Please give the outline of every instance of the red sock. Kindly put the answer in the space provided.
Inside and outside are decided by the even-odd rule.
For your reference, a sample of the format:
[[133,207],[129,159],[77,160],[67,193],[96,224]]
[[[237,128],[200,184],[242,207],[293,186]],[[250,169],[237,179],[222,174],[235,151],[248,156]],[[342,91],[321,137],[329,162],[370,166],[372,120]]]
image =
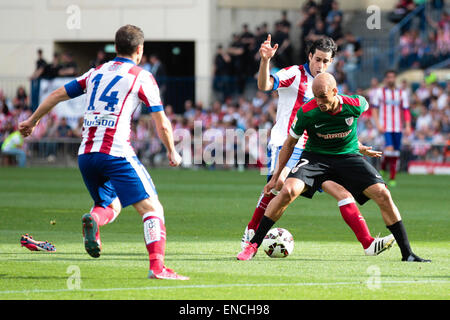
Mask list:
[[391,157],[390,160],[390,180],[395,180],[395,178],[397,171],[397,165],[398,157]]
[[149,252],[150,269],[158,273],[163,269],[164,265],[165,250],[166,238],[166,229],[163,221],[153,213],[149,213],[143,216],[144,232],[144,237],[148,254]]
[[264,214],[269,203],[276,195],[272,193],[271,192],[269,196],[261,195],[260,199],[255,210],[251,219],[247,226],[249,230],[250,229],[256,230]]
[[387,165],[388,160],[389,162],[390,157],[383,156],[381,163],[381,169],[384,171],[386,171]]
[[110,207],[102,208],[104,207],[98,206],[94,206],[90,213],[93,217],[96,222],[97,222],[98,226],[102,226],[109,223],[113,221],[116,215],[115,214],[114,210]]
[[345,199],[338,202],[338,205],[343,218],[355,234],[358,240],[362,245],[364,249],[368,248],[374,239],[370,234],[370,232],[365,220],[361,214],[353,199]]

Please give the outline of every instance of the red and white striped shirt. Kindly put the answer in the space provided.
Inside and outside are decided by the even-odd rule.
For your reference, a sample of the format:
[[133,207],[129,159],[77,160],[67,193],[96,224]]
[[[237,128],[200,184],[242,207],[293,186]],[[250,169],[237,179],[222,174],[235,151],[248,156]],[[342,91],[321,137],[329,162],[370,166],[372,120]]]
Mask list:
[[162,111],[163,109],[158,86],[151,73],[135,65],[134,61],[118,57],[113,60],[87,72],[65,86],[68,95],[72,98],[85,93],[87,95],[82,134],[82,140],[78,154],[83,154],[95,152],[99,152],[119,157],[135,156],[135,153],[130,143],[131,119],[133,112],[143,103],[153,112]]
[[[278,90],[279,99],[277,109],[276,122],[271,131],[271,136],[269,144],[276,146],[281,146],[286,139],[297,112],[302,105],[309,100],[314,97],[312,91],[312,85],[313,77],[310,72],[308,64],[300,65],[301,66],[296,65],[285,68],[272,75],[274,79],[274,85],[273,90]],[[304,149],[308,137],[305,131],[299,140],[296,146],[298,148]]]
[[409,100],[406,91],[399,88],[391,89],[383,87],[377,90],[373,98],[373,106],[379,110],[379,121],[385,132],[401,132],[403,127],[403,122],[405,121],[409,122],[411,117],[409,110]]

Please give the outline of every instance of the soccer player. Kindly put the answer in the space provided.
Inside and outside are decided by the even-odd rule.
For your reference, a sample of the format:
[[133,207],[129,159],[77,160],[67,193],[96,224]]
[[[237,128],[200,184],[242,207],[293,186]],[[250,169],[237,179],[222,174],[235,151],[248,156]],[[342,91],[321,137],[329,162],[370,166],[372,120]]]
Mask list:
[[[279,45],[271,46],[271,36],[269,35],[266,41],[261,45],[260,50],[261,61],[258,76],[258,88],[264,91],[277,90],[279,95],[276,122],[271,131],[271,136],[267,151],[269,160],[268,165],[268,182],[277,167],[279,152],[288,135],[289,129],[300,107],[307,101],[313,98],[312,87],[312,82],[315,76],[325,71],[332,62],[338,47],[331,38],[324,37],[313,42],[308,51],[309,63],[299,66],[295,65],[285,68],[270,76],[269,67],[271,61]],[[351,228],[362,245],[366,255],[377,255],[391,246],[395,240],[392,235],[380,238],[373,238],[365,221],[349,192],[333,180],[323,182],[322,189],[336,199],[343,219]],[[289,160],[282,169],[276,184],[269,194],[262,193],[258,201],[252,217],[247,226],[241,241],[242,249],[253,236],[268,205],[281,189],[289,172],[299,160],[309,135],[305,131],[298,141]],[[361,145],[360,152],[368,156],[379,157],[380,153]]]
[[155,279],[187,280],[190,278],[179,275],[164,265],[166,234],[163,207],[159,201],[155,187],[148,172],[138,159],[130,143],[130,131],[131,117],[136,108],[144,103],[149,110],[155,123],[158,135],[167,149],[167,154],[170,166],[179,166],[181,159],[174,146],[172,127],[164,112],[156,82],[151,74],[137,66],[141,60],[143,52],[144,35],[141,29],[132,25],[125,25],[116,31],[115,38],[116,58],[89,71],[76,79],[57,89],[48,96],[28,119],[18,125],[23,136],[29,136],[41,118],[60,102],[85,94],[87,103],[85,111],[81,145],[79,149],[78,163],[85,184],[94,202],[91,211],[82,217],[82,225],[85,247],[88,254],[95,258],[100,256],[101,246],[99,227],[112,222],[123,208],[131,204],[142,217],[145,243],[148,251],[150,264],[148,278]]
[[411,117],[409,109],[409,102],[408,95],[406,91],[396,87],[396,72],[393,70],[387,70],[384,76],[384,87],[378,88],[373,99],[373,117],[380,133],[384,133],[385,143],[384,156],[382,160],[381,167],[382,171],[386,171],[388,164],[390,171],[390,175],[389,186],[396,186],[395,178],[397,171],[397,164],[400,157],[402,134],[403,128],[408,136],[411,132]]
[[328,73],[321,73],[314,79],[312,89],[314,94],[314,98],[302,106],[292,124],[289,135],[284,143],[279,156],[279,166],[264,189],[265,194],[269,194],[274,187],[284,167],[293,153],[295,146],[303,132],[307,130],[309,138],[299,162],[293,167],[286,180],[281,191],[270,203],[254,236],[243,250],[237,256],[238,260],[250,260],[256,253],[266,234],[283,213],[290,203],[296,199],[300,194],[308,198],[312,198],[315,192],[322,186],[323,182],[330,179],[337,182],[351,192],[354,197],[361,205],[372,198],[380,208],[382,217],[387,227],[392,233],[400,248],[403,261],[430,262],[415,255],[412,251],[399,211],[395,205],[387,188],[378,172],[359,153],[359,144],[357,136],[357,120],[362,113],[368,109],[368,103],[361,95],[348,96],[338,94],[336,82],[333,76]]

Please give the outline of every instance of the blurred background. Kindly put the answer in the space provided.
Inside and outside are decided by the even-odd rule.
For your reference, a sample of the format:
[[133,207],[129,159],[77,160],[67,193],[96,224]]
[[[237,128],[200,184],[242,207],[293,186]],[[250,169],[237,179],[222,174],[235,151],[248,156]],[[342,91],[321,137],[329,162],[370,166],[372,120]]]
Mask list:
[[[449,7],[445,0],[344,1],[340,0],[296,1],[292,0],[132,0],[124,1],[102,0],[89,1],[39,0],[0,0],[0,144],[15,147],[15,154],[1,152],[1,166],[77,166],[76,155],[80,140],[84,103],[83,96],[60,105],[41,121],[31,137],[22,142],[16,137],[17,123],[27,118],[51,91],[94,67],[114,58],[114,34],[119,27],[131,23],[142,28],[146,39],[141,67],[151,72],[158,82],[166,112],[175,130],[194,133],[194,121],[205,129],[217,129],[218,134],[224,134],[225,130],[271,129],[275,120],[278,94],[257,91],[256,79],[259,62],[258,49],[269,33],[280,48],[272,62],[272,72],[291,65],[307,63],[305,49],[309,42],[323,35],[331,36],[340,47],[330,71],[336,76],[341,94],[362,94],[371,103],[376,88],[382,85],[384,72],[389,69],[397,70],[397,84],[409,93],[413,133],[403,136],[400,169],[412,173],[450,174],[450,109],[449,105],[450,77],[450,28]],[[165,150],[157,137],[146,109],[142,107],[134,112],[131,141],[142,162],[149,167],[166,165]],[[265,146],[262,142],[246,149],[247,162],[243,165],[214,165],[186,160],[183,164],[186,168],[233,169],[243,170],[265,166]],[[361,142],[382,149],[384,137],[377,130],[369,109],[358,121]]]

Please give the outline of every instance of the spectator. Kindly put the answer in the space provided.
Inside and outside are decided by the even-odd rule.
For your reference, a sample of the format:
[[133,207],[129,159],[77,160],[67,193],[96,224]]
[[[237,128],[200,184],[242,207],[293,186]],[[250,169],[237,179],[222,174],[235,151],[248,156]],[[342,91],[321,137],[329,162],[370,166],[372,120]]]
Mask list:
[[12,123],[8,123],[6,130],[6,135],[1,147],[1,150],[3,154],[12,156],[16,157],[16,160],[19,167],[26,167],[26,154],[23,148],[24,139],[19,131],[15,131]]
[[141,61],[139,65],[140,67],[149,72],[151,72],[151,68],[152,68],[151,64],[149,62],[147,55],[143,54],[142,57]]
[[101,49],[97,51],[97,53],[96,58],[90,62],[90,68],[96,68],[105,63],[108,62],[108,58],[107,60],[105,50]]
[[282,68],[286,66],[292,65],[292,46],[289,37],[289,27],[284,26],[280,23],[275,24],[275,32],[273,36],[273,42],[278,44],[279,46],[274,59],[274,65],[279,68]]
[[67,137],[71,137],[75,136],[73,134],[72,128],[68,125],[67,120],[65,117],[63,117],[61,118],[56,130],[57,137],[65,138]]
[[431,128],[432,120],[433,120],[427,108],[423,105],[422,104],[420,111],[421,111],[419,116],[416,121],[416,128],[415,126],[416,131],[422,132],[426,132]]
[[341,10],[339,8],[339,3],[335,0],[333,1],[332,2],[332,9],[327,15],[325,20],[326,24],[330,25],[334,23],[341,25],[343,18],[343,14]]
[[16,95],[13,100],[13,104],[16,109],[24,109],[24,110],[29,108],[30,102],[28,95],[27,95],[24,87],[23,86],[19,86],[17,90]]
[[184,104],[184,110],[185,110],[183,115],[184,117],[185,118],[190,120],[194,119],[195,115],[195,110],[193,106],[193,102],[190,100],[186,100]]
[[300,43],[301,43],[300,54],[300,61],[303,63],[307,61],[306,52],[307,45],[306,38],[310,32],[316,25],[317,13],[317,6],[315,1],[307,1],[301,10],[302,16],[301,20],[296,25],[301,28]]
[[350,91],[353,92],[356,90],[356,75],[359,69],[363,52],[360,40],[355,37],[351,31],[347,31],[342,41],[338,41],[338,46],[339,44],[341,51],[341,55],[345,58],[345,63],[342,70],[346,73],[347,83]]
[[276,24],[278,24],[282,26],[283,28],[287,28],[290,29],[291,27],[291,22],[288,20],[287,15],[288,14],[286,10],[283,10],[281,13],[281,20],[277,21]]
[[43,53],[42,49],[39,48],[37,51],[38,58],[36,62],[36,66],[35,70],[31,76],[31,80],[37,79],[41,77],[43,74],[47,65],[47,63],[45,59],[43,57]]
[[214,61],[214,73],[213,88],[219,95],[222,101],[228,96],[232,94],[232,88],[231,77],[232,71],[231,58],[229,54],[223,49],[222,44],[217,47],[216,55]]
[[246,82],[246,74],[241,70],[245,70],[245,46],[242,42],[239,34],[233,34],[233,39],[227,51],[231,58],[232,72],[234,80],[233,80],[237,85],[236,92],[241,95],[244,91]]
[[46,65],[44,71],[42,75],[42,78],[48,79],[52,79],[58,76],[59,74],[59,72],[62,67],[59,60],[59,55],[58,53],[54,53],[52,63]]
[[58,76],[65,77],[73,77],[77,76],[78,72],[78,68],[76,63],[73,58],[73,55],[69,52],[65,51],[62,55],[62,62],[61,67],[58,72]]
[[160,95],[163,102],[165,101],[165,97],[167,86],[166,81],[167,83],[167,76],[166,69],[164,65],[159,58],[159,56],[155,54],[151,54],[149,58],[149,60],[151,67],[150,71],[155,78],[155,79],[158,84],[160,92]]

